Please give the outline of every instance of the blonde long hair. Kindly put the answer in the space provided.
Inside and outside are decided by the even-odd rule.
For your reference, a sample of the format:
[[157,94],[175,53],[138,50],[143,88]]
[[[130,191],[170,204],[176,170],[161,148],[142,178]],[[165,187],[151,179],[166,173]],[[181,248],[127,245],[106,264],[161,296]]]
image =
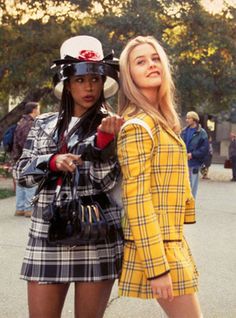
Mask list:
[[[175,109],[175,104],[174,97],[175,87],[172,79],[170,67],[168,58],[163,48],[153,36],[138,36],[128,42],[126,46],[123,50],[120,57],[120,78],[121,82],[119,94],[118,111],[119,115],[123,115],[127,108],[132,105],[133,110],[132,114],[137,114],[140,109],[147,113],[157,122],[161,125],[167,128],[171,128],[174,132],[179,133],[180,131],[180,123],[178,115]],[[156,108],[148,100],[141,92],[134,82],[131,75],[130,68],[130,59],[129,61],[130,54],[134,48],[142,44],[150,44],[156,51],[159,55],[163,70],[161,87],[157,88],[158,92],[158,98]]]

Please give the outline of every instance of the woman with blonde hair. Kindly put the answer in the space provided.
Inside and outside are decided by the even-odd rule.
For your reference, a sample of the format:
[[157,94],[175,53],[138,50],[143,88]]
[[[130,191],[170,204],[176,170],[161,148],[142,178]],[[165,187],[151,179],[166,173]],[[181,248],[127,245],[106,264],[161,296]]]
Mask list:
[[[118,137],[118,156],[123,175],[123,200],[125,213],[123,226],[125,242],[122,272],[119,283],[119,292],[121,296],[136,297],[147,299],[155,298],[169,317],[198,318],[202,316],[199,303],[196,294],[198,287],[198,273],[188,245],[184,237],[183,230],[184,223],[195,223],[195,207],[189,183],[186,147],[179,135],[180,131],[180,125],[174,102],[174,87],[167,55],[161,45],[151,36],[144,37],[140,36],[130,40],[120,55],[120,67],[121,85],[119,99],[119,114],[125,117],[126,123],[121,130]],[[140,125],[140,120],[145,124]]]

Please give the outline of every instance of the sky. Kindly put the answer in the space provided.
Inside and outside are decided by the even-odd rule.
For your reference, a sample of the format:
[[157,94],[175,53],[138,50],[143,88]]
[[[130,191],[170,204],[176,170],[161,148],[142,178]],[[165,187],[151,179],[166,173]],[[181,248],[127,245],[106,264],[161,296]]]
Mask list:
[[[220,13],[224,7],[224,4],[227,3],[235,7],[236,9],[236,0],[200,0],[203,5],[210,13],[215,14]],[[23,2],[19,3],[18,2],[17,0],[5,0],[5,3],[8,7],[9,12],[12,14],[16,14],[17,10],[17,7],[20,7],[21,9],[25,10],[25,15],[23,15],[22,20],[23,23],[27,22],[29,18],[27,4]],[[56,7],[52,5],[48,7],[48,14],[57,12],[64,16],[66,14],[70,12],[71,13],[69,6],[66,6],[62,1],[61,5]],[[36,11],[38,12],[31,13],[30,17],[34,19],[38,19],[44,16],[44,12],[41,10]],[[1,19],[1,11],[0,13],[0,21]],[[48,3],[51,0],[47,0]],[[16,4],[18,3],[18,6]],[[46,19],[48,18],[47,16]],[[48,21],[43,21],[46,22]]]
[[224,2],[236,7],[236,0],[206,0],[202,0],[202,4],[205,6],[208,11],[214,14],[218,13],[222,10],[224,6]]

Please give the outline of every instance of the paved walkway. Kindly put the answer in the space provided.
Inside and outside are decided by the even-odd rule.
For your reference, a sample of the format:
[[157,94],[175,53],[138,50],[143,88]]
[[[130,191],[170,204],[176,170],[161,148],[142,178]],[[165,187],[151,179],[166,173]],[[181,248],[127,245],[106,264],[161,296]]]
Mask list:
[[[236,289],[236,251],[235,247],[236,237],[236,183],[227,181],[231,178],[231,171],[223,169],[221,165],[213,165],[209,175],[212,180],[204,180],[200,182],[197,200],[197,224],[186,226],[185,233],[197,263],[200,274],[200,289],[199,296],[205,318],[236,318],[236,305],[235,301]],[[29,219],[22,217],[14,217],[15,198],[0,200],[0,280],[1,284],[0,291],[0,318],[28,318],[27,311],[26,284],[18,278],[27,238]],[[135,299],[117,298],[117,284],[113,289],[109,305],[104,318],[160,318],[165,316],[155,301],[144,301]],[[71,288],[68,295],[63,312],[63,318],[73,318],[73,288]],[[5,188],[7,183],[0,179],[0,186]],[[11,187],[11,180],[7,185]]]

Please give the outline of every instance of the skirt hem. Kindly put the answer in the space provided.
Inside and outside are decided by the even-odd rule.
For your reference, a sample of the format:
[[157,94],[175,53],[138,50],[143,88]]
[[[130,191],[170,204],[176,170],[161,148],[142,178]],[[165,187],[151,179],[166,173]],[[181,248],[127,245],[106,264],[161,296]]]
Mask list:
[[[119,290],[118,294],[120,298],[121,297],[137,298],[146,300],[151,299],[158,299],[159,297],[157,296],[145,294],[140,294],[133,292],[125,293]],[[173,293],[174,297],[176,297],[186,295],[194,294],[198,292],[198,288],[191,288],[191,290],[186,290],[183,292],[174,291]]]

